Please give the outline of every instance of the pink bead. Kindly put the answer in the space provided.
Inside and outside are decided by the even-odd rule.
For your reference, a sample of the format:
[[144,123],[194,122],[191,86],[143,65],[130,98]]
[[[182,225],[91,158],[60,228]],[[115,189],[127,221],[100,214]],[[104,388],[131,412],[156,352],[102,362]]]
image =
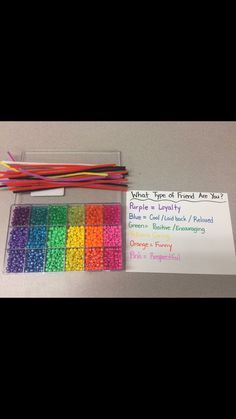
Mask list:
[[103,265],[104,270],[121,270],[122,268],[122,249],[120,248],[104,248],[104,267]]
[[104,226],[104,246],[114,247],[116,246],[120,246],[122,245],[121,232],[121,226]]
[[112,204],[110,205],[104,205],[104,224],[112,225],[116,225],[120,224],[121,220],[121,208],[120,204]]

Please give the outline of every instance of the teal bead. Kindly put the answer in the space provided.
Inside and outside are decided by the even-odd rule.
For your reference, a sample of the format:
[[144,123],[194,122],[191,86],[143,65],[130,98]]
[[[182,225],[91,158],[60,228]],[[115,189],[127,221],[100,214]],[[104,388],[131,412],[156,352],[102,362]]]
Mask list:
[[32,206],[31,213],[30,225],[46,225],[47,223],[48,212],[48,208],[46,207],[36,206]]

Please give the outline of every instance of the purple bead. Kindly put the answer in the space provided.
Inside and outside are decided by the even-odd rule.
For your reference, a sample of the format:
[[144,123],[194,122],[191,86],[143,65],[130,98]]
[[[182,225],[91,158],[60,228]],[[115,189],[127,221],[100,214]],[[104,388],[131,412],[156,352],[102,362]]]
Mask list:
[[14,208],[13,212],[13,216],[11,221],[11,225],[13,226],[17,226],[28,225],[30,216],[30,207],[20,206],[18,206]]
[[7,255],[8,255],[7,261],[6,272],[11,273],[17,273],[22,272],[24,271],[25,255],[25,250],[21,249],[20,250],[12,249],[7,251]]
[[22,248],[26,247],[26,245],[28,237],[28,228],[26,227],[13,227],[10,231],[8,246],[8,248],[14,249],[18,248]]

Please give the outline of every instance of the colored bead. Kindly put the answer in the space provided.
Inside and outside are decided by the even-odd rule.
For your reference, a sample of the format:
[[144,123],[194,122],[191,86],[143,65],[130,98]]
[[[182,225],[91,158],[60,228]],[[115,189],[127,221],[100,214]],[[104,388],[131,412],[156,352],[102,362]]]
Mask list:
[[101,226],[89,226],[85,227],[85,246],[88,247],[99,247],[103,246],[103,227]]
[[122,249],[120,248],[104,248],[104,270],[121,270],[122,268]]
[[29,232],[28,239],[27,248],[43,248],[45,245],[47,233],[47,229],[46,226],[42,226],[40,227],[31,227],[29,228]]
[[26,227],[13,227],[10,231],[8,246],[10,248],[25,248],[26,246],[27,241],[28,237],[28,228]]
[[43,272],[80,271],[121,270],[123,265],[122,252],[121,204],[115,204],[72,204],[60,205],[56,204],[46,205],[22,205],[14,206],[11,213],[5,263],[5,271],[14,273],[23,272]]
[[45,251],[42,249],[31,249],[26,251],[26,257],[25,268],[25,272],[42,272],[44,268],[44,263]]
[[47,223],[48,209],[47,207],[39,206],[37,207],[33,206],[31,212],[30,224],[33,225],[46,225]]
[[120,204],[113,204],[111,205],[104,205],[104,224],[112,225],[116,225],[120,224],[121,220],[121,208]]
[[69,247],[83,247],[84,245],[84,226],[80,226],[74,227],[72,226],[68,228],[67,233],[67,241],[66,246]]
[[121,226],[104,226],[104,246],[114,247],[117,246],[121,246],[122,242],[121,235]]
[[85,219],[85,212],[84,205],[80,204],[82,205],[70,206],[68,208],[68,224],[72,226],[80,225],[84,225]]
[[65,257],[65,253],[64,249],[48,249],[47,252],[46,258],[46,262],[45,271],[48,272],[57,272],[64,271]]
[[89,225],[99,225],[103,224],[103,205],[87,204],[86,207],[86,224]]
[[28,225],[30,216],[30,207],[20,206],[18,206],[14,208],[11,223],[12,226],[21,226]]
[[25,256],[25,250],[23,249],[19,250],[13,249],[7,251],[7,261],[6,272],[11,273],[16,273],[23,272],[24,268]]
[[49,227],[48,232],[47,243],[47,247],[55,247],[53,248],[65,247],[66,235],[66,227]]
[[79,271],[84,269],[84,248],[68,248],[66,252],[66,271]]
[[98,248],[100,247],[96,248],[89,248],[85,249],[85,270],[90,271],[102,270],[103,268],[103,248]]
[[59,205],[55,206],[49,206],[48,223],[50,225],[65,225],[67,222],[67,207],[65,206]]

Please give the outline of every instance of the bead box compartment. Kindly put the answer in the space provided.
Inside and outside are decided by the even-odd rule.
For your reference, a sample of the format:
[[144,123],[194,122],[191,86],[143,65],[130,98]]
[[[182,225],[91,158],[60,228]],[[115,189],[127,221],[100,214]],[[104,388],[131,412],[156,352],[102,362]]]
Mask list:
[[4,273],[55,272],[80,271],[111,271],[123,269],[122,230],[121,215],[121,203],[113,203],[95,204],[91,203],[77,204],[25,204],[11,205],[4,262]]

